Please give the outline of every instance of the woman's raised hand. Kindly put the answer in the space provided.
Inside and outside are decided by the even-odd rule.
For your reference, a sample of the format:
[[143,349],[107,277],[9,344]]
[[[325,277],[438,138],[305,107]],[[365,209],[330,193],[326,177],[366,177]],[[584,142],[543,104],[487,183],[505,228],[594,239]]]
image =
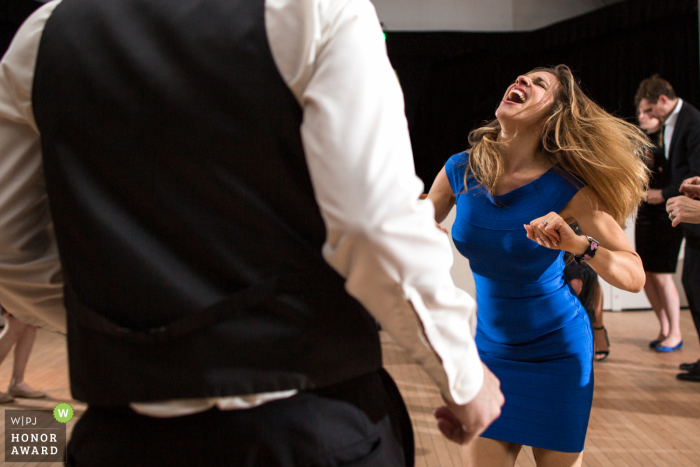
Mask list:
[[527,233],[527,238],[547,248],[568,251],[575,254],[581,254],[587,249],[588,241],[577,235],[564,219],[555,212],[550,212],[549,214],[533,220],[529,225],[523,225]]

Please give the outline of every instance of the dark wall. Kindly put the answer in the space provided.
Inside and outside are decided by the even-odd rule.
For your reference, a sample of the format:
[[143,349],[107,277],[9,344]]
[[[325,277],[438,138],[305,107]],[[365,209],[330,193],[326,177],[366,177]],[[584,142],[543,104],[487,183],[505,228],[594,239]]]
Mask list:
[[43,4],[38,0],[0,0],[0,56],[3,55],[10,43],[16,31],[27,17],[37,8]]
[[[470,131],[492,118],[506,88],[517,76],[539,66],[567,64],[581,80],[584,90],[603,108],[624,118],[634,119],[633,97],[640,81],[656,73],[671,81],[679,96],[700,108],[700,77],[697,0],[628,0],[534,32],[510,33],[387,32],[387,49],[404,91],[417,172],[428,188],[448,157],[467,148],[467,138]],[[4,52],[16,30],[27,16],[40,5],[41,0],[0,0],[0,54]]]
[[640,82],[655,73],[670,81],[679,96],[698,107],[700,103],[700,77],[697,0],[629,0],[534,32],[514,33],[475,33],[387,32],[387,46],[390,59],[398,75],[404,91],[417,172],[428,188],[448,157],[467,148],[468,133],[485,121],[492,119],[505,90],[516,77],[536,67],[564,63],[571,67],[587,94],[606,110],[624,118],[634,119],[633,97]]

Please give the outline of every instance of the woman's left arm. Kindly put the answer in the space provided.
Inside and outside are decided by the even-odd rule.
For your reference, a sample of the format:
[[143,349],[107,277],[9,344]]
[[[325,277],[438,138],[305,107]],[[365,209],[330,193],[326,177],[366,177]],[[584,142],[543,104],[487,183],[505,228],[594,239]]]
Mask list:
[[632,246],[624,231],[607,211],[604,204],[592,189],[584,186],[558,214],[553,212],[534,220],[530,224],[525,226],[528,238],[548,248],[565,250],[577,255],[583,255],[589,247],[589,243],[585,236],[577,236],[567,224],[577,221],[583,233],[597,240],[599,244],[594,257],[586,261],[606,282],[620,289],[636,293],[643,289],[645,282],[645,275],[641,259]]

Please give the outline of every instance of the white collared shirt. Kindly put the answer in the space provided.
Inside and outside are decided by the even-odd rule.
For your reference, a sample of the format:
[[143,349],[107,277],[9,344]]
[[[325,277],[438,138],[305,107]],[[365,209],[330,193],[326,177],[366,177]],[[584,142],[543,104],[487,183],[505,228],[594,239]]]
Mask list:
[[[322,252],[326,261],[346,279],[346,289],[380,322],[382,326],[432,377],[445,397],[461,404],[470,401],[482,387],[483,371],[473,338],[476,324],[476,304],[468,294],[455,287],[449,272],[453,259],[448,237],[435,227],[433,203],[418,201],[424,186],[415,173],[401,89],[387,57],[383,36],[376,13],[369,0],[267,0],[265,6],[266,29],[275,64],[303,109],[302,140],[314,189],[328,234]],[[24,321],[65,332],[61,270],[43,180],[39,132],[33,117],[31,97],[33,72],[44,24],[61,0],[55,0],[39,8],[20,29],[0,65],[0,295],[2,304]],[[205,399],[195,399],[131,405],[139,412],[154,416],[178,416],[205,410],[215,405],[223,409],[244,408],[295,394],[294,390],[285,392]]]
[[678,97],[678,101],[674,109],[664,122],[664,149],[665,157],[668,161],[669,157],[669,153],[671,144],[676,122],[683,103],[682,99]]

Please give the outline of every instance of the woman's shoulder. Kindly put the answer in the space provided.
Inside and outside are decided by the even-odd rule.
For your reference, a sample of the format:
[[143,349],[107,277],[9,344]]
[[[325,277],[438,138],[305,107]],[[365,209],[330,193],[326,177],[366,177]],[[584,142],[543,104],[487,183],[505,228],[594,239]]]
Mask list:
[[469,160],[469,156],[467,151],[464,151],[451,156],[445,164],[445,171],[454,193],[459,193],[462,189],[464,185],[464,179]]
[[449,158],[446,164],[449,164],[455,166],[466,165],[469,160],[469,155],[468,151],[462,151],[462,152],[455,154]]
[[565,206],[565,215],[578,219],[585,213],[596,211],[608,212],[608,209],[596,191],[590,187],[584,185],[570,200]]
[[455,154],[448,159],[445,165],[445,168],[448,173],[455,173],[460,174],[461,177],[464,177],[466,171],[468,166],[469,160],[469,151],[464,151],[459,153]]
[[550,170],[553,176],[550,181],[554,181],[554,183],[559,184],[575,192],[580,190],[587,186],[585,181],[568,171],[559,164],[555,164]]

